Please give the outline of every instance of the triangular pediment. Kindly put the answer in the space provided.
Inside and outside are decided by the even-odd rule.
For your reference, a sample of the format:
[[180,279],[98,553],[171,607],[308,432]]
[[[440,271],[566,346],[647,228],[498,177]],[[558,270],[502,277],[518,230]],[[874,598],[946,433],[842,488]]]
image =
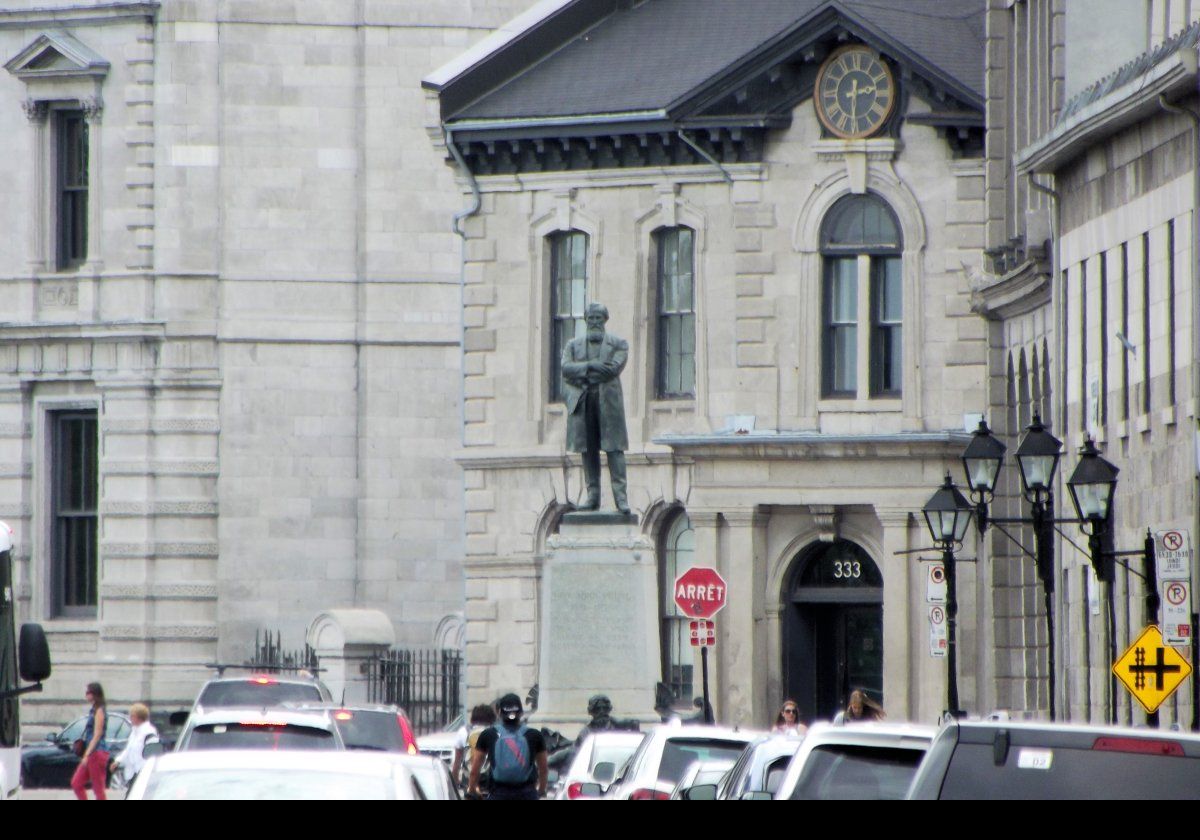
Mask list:
[[104,77],[110,68],[110,62],[65,31],[48,31],[41,34],[4,65],[7,71],[26,82],[42,79],[65,79],[87,77]]

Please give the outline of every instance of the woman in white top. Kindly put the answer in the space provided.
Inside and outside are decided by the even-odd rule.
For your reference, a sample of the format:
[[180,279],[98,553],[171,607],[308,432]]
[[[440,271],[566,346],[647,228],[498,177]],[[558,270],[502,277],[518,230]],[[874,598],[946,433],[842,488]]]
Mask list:
[[128,785],[146,763],[143,752],[146,741],[149,737],[158,735],[156,728],[149,721],[149,709],[145,704],[137,703],[130,708],[130,717],[133,727],[125,748],[112,760],[110,768],[122,785]]

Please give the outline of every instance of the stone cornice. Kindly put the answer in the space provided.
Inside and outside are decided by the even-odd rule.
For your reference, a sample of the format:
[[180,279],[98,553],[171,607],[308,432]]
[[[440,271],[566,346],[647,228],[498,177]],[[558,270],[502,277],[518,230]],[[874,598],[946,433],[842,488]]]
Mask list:
[[972,311],[990,320],[1005,320],[1051,304],[1051,268],[1047,260],[1029,259],[1013,270],[1001,276],[992,275],[971,292],[970,304]]
[[839,435],[814,432],[756,433],[745,435],[664,435],[654,439],[655,443],[670,446],[677,452],[689,455],[694,459],[741,459],[780,460],[833,458],[851,460],[860,459],[928,457],[932,458],[959,457],[962,449],[971,439],[971,433],[954,431],[922,432],[870,435]]
[[108,22],[123,20],[149,21],[155,19],[160,7],[159,2],[114,2],[90,6],[72,5],[59,8],[44,7],[0,10],[0,29],[24,29],[42,26],[65,26],[70,24]]
[[132,339],[139,340],[162,341],[166,333],[166,323],[161,321],[130,321],[124,322],[56,324],[50,323],[34,323],[0,322],[0,339],[31,340],[63,340],[74,341],[111,340],[115,341]]
[[[462,450],[454,457],[462,469],[560,469],[566,466],[580,466],[582,456],[572,453],[545,453],[511,450],[491,450],[480,447],[478,451]],[[654,452],[626,452],[627,464],[643,466],[686,463],[669,450]]]

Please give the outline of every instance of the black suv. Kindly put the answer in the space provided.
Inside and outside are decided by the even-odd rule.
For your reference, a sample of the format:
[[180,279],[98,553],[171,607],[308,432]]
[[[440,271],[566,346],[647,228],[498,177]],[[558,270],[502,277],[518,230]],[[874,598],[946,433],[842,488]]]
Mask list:
[[1200,799],[1200,735],[1169,730],[1002,721],[959,721],[946,724],[935,738],[910,787],[908,799]]

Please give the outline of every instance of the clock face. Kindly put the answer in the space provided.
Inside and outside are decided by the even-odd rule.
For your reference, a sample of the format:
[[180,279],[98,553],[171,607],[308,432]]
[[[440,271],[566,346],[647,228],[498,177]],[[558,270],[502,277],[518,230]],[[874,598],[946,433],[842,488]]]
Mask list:
[[896,89],[893,76],[887,65],[868,47],[852,46],[838,51],[827,59],[818,73],[814,96],[816,112],[823,125],[836,136],[849,139],[866,137],[878,131],[891,115],[896,102]]

